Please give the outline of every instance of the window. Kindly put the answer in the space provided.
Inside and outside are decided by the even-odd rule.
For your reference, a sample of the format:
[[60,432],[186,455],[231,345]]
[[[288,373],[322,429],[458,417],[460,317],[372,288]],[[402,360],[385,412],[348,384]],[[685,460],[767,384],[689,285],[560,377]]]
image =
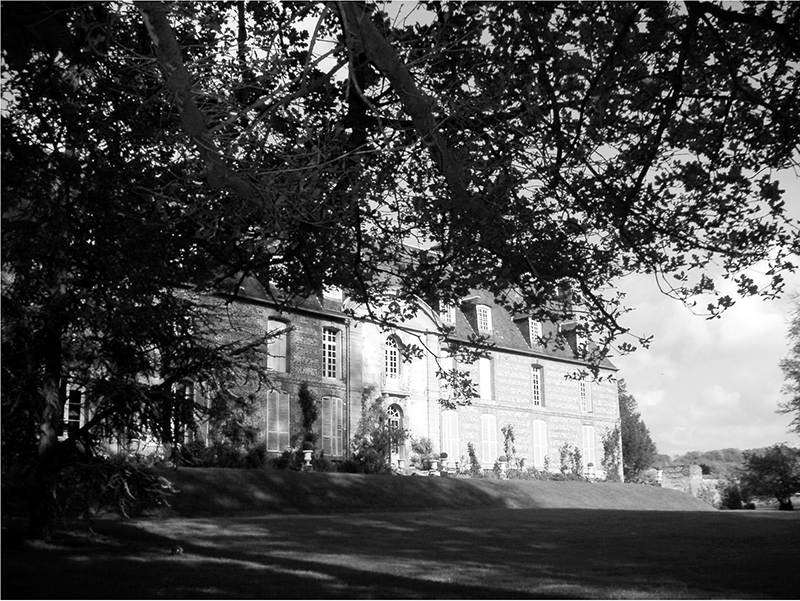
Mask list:
[[456,321],[456,316],[455,307],[451,305],[446,305],[440,304],[440,316],[443,322],[448,325],[455,325]]
[[492,400],[492,359],[483,357],[479,359],[479,395],[481,399],[488,400]]
[[584,425],[582,428],[582,448],[584,469],[584,473],[588,476],[594,475],[594,468],[596,464],[595,436],[594,427],[590,425]]
[[340,456],[343,454],[344,442],[344,434],[343,403],[341,398],[327,396],[322,398],[322,446],[323,453],[329,456]]
[[533,365],[531,370],[532,400],[533,406],[543,406],[543,387],[542,368],[538,365]]
[[483,305],[476,305],[477,320],[477,324],[479,332],[492,332],[491,312],[490,307]]
[[343,292],[341,288],[334,286],[326,286],[323,290],[323,298],[329,299],[342,302],[343,298]]
[[282,391],[270,391],[267,400],[267,449],[270,451],[282,451],[289,446],[289,421],[290,417],[289,402],[289,394]]
[[533,420],[533,465],[538,469],[544,469],[547,455],[547,424],[542,420]]
[[450,376],[450,372],[455,368],[455,362],[454,358],[446,354],[439,359],[439,370],[444,377],[441,377],[439,381],[440,393],[440,398],[449,400],[453,395],[453,391],[447,378]]
[[326,378],[340,378],[340,332],[337,330],[324,328],[322,338],[322,376]]
[[485,467],[491,468],[494,464],[494,461],[498,458],[497,439],[496,416],[489,414],[483,414],[481,417],[481,460]]
[[580,411],[585,413],[588,412],[592,412],[591,389],[590,383],[583,381],[579,381],[579,397]]
[[539,321],[529,317],[529,334],[530,346],[533,346],[539,344],[539,341],[542,337],[543,332],[542,329],[542,323]]
[[267,451],[284,451],[289,445],[290,414],[289,407],[289,394],[282,391],[270,391],[267,400]]
[[400,374],[400,355],[396,338],[392,336],[387,339],[384,351],[384,369],[385,375],[389,378],[397,378]]
[[288,337],[287,324],[281,321],[269,320],[268,325],[268,333],[272,335],[268,342],[268,349],[267,368],[274,371],[287,373]]
[[[393,404],[387,408],[388,423],[390,430],[397,431],[403,429],[402,416],[402,409],[397,404]],[[399,444],[392,444],[391,453],[399,456],[401,451]]]
[[442,411],[442,444],[441,446],[442,452],[447,453],[449,459],[454,460],[458,460],[459,456],[459,443],[458,420],[458,413],[454,410]]
[[63,416],[65,434],[70,431],[78,430],[84,424],[83,405],[82,399],[84,394],[79,388],[68,387]]

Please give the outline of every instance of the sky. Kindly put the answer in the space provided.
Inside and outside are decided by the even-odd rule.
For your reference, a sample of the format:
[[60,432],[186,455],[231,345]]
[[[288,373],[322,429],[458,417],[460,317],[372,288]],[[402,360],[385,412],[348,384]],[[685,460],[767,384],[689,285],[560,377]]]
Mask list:
[[[785,382],[778,362],[789,354],[788,324],[793,304],[792,295],[800,295],[800,274],[786,275],[786,292],[780,300],[768,301],[752,298],[740,300],[719,319],[709,320],[693,314],[680,303],[661,294],[652,276],[634,276],[619,284],[627,294],[626,305],[636,309],[620,321],[637,334],[654,334],[654,339],[649,349],[641,349],[629,355],[611,359],[619,369],[617,377],[626,380],[628,392],[636,398],[641,415],[660,453],[672,456],[694,450],[703,451],[727,448],[752,449],[783,442],[800,448],[800,436],[788,430],[793,415],[776,413],[778,403],[789,399],[781,390]],[[786,191],[784,198],[791,214],[800,215],[800,176],[785,172],[779,178]]]

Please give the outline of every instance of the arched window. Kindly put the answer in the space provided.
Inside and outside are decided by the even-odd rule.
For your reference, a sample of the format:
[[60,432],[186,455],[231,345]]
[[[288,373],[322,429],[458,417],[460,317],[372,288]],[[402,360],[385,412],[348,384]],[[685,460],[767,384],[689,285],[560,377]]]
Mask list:
[[[392,404],[387,409],[387,415],[389,428],[392,430],[403,430],[403,415],[402,408],[396,404]],[[390,451],[394,454],[400,454],[400,446],[395,443]]]
[[398,378],[400,375],[400,354],[396,337],[391,335],[386,341],[384,349],[384,371],[387,378]]

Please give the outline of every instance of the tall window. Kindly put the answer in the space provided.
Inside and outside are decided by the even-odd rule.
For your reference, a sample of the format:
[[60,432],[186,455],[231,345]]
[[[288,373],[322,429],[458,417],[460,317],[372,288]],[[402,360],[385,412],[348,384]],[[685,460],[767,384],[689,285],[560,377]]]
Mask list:
[[287,372],[288,339],[287,324],[283,322],[274,320],[269,320],[268,325],[268,332],[273,335],[268,342],[268,350],[267,367],[271,370],[281,372]]
[[533,420],[533,465],[538,469],[544,468],[547,454],[547,425],[545,421],[541,420]]
[[440,378],[439,382],[440,390],[440,395],[442,399],[450,399],[453,393],[447,377],[451,371],[455,368],[455,362],[453,357],[449,356],[449,354],[446,354],[439,359],[439,371],[443,372],[444,377]]
[[458,419],[458,413],[454,410],[442,411],[442,452],[447,453],[449,459],[454,460],[458,460],[459,456],[459,442]]
[[[400,431],[403,427],[402,420],[402,410],[397,404],[393,404],[387,408],[388,423],[390,430]],[[399,455],[401,450],[399,444],[393,444],[391,450],[392,453]]]
[[542,323],[539,321],[529,317],[529,333],[530,345],[533,346],[539,344],[539,341],[542,337]]
[[290,416],[289,403],[289,394],[282,391],[270,391],[267,400],[267,451],[284,451],[289,445]]
[[392,336],[387,339],[384,351],[384,369],[386,377],[397,378],[400,374],[400,355],[396,339]]
[[456,316],[455,307],[451,305],[440,304],[440,316],[443,322],[448,325],[455,325],[456,321]]
[[341,398],[327,396],[322,398],[322,433],[323,453],[329,456],[340,456],[343,454],[344,442],[344,420],[343,403]]
[[490,307],[483,305],[476,305],[477,320],[477,324],[479,332],[491,332],[492,330],[491,312]]
[[543,406],[543,387],[542,368],[537,365],[533,365],[531,369],[532,399],[533,406]]
[[591,388],[590,383],[583,381],[579,381],[579,400],[580,408],[581,412],[592,412]]
[[481,414],[481,460],[485,467],[491,467],[498,456],[497,438],[496,417],[490,414]]
[[596,465],[596,460],[595,437],[594,427],[590,425],[584,425],[582,428],[582,432],[583,462],[585,474],[590,476],[594,474],[594,468]]
[[492,359],[483,357],[479,359],[479,395],[481,399],[488,400],[492,400],[493,396],[492,391]]
[[340,378],[340,331],[324,327],[322,335],[322,376],[326,378]]
[[66,401],[64,407],[64,413],[63,417],[65,430],[64,434],[66,435],[68,431],[78,430],[84,424],[83,405],[82,401],[83,393],[79,388],[68,387]]

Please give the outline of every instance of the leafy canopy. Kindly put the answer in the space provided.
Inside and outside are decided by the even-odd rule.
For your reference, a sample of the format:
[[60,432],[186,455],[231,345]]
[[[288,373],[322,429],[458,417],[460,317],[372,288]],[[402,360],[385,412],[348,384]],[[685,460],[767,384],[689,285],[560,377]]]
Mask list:
[[741,486],[748,495],[761,495],[774,497],[778,500],[780,510],[793,510],[792,495],[800,490],[800,451],[789,447],[784,444],[776,444],[761,452],[751,452],[745,453],[741,477]]
[[790,346],[789,355],[780,362],[780,366],[784,374],[785,383],[783,391],[789,395],[789,399],[779,404],[779,413],[794,414],[790,425],[790,429],[800,434],[800,303],[796,303],[791,318],[788,335]]
[[[408,19],[374,3],[148,2],[3,3],[3,278],[4,410],[25,412],[19,432],[59,419],[58,379],[91,356],[87,379],[136,388],[136,373],[234,370],[245,349],[221,349],[205,326],[208,313],[174,291],[177,283],[206,291],[247,273],[286,292],[285,303],[333,285],[345,288],[377,318],[392,321],[409,313],[419,298],[433,304],[457,302],[471,288],[489,289],[512,310],[560,320],[578,309],[599,344],[588,358],[596,362],[625,331],[616,321],[625,310],[616,282],[630,272],[653,273],[665,291],[684,300],[716,292],[716,274],[734,281],[740,294],[778,294],[798,239],[773,173],[797,165],[800,103],[800,5],[791,2],[715,3],[505,3],[420,2]],[[126,420],[153,399],[125,393],[118,398],[142,400],[104,414]],[[707,308],[714,315],[734,301],[719,294]],[[746,271],[758,264],[768,280],[756,283]]]

